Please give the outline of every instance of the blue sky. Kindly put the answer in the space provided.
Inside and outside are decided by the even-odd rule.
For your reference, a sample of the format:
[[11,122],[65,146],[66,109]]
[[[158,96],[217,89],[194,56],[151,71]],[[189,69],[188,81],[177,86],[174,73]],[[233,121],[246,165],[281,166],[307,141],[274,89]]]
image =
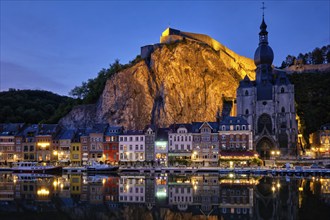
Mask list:
[[[69,91],[82,82],[95,77],[101,68],[106,68],[118,58],[121,63],[126,63],[136,57],[140,52],[140,47],[149,44],[158,43],[161,33],[169,26],[183,31],[206,34],[217,40],[240,55],[252,58],[258,43],[258,34],[262,16],[261,1],[87,1],[23,1],[12,1],[1,0],[0,17],[0,90],[5,92],[8,88],[25,89],[37,89],[48,90],[63,95],[68,95]],[[265,1],[265,20],[268,26],[269,41],[275,55],[274,64],[278,67],[288,54],[296,55],[300,52],[309,52],[315,48],[330,44],[330,1]]]

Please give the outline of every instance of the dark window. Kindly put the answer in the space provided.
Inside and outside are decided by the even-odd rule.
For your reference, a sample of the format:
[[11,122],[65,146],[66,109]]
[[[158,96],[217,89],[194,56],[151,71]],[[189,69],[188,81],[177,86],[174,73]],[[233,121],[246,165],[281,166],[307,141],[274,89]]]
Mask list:
[[249,110],[247,109],[246,108],[245,114],[248,115],[249,114]]
[[281,89],[281,93],[285,93],[283,92],[285,91],[283,87]]
[[285,108],[283,107],[282,106],[281,112],[284,113],[285,112]]
[[248,97],[249,93],[246,89],[245,94],[246,97],[247,95]]
[[281,132],[279,135],[279,144],[280,148],[288,148],[288,136],[285,132]]
[[259,117],[258,122],[258,133],[260,133],[265,129],[267,129],[270,134],[272,134],[272,122],[271,117],[267,114],[263,114]]

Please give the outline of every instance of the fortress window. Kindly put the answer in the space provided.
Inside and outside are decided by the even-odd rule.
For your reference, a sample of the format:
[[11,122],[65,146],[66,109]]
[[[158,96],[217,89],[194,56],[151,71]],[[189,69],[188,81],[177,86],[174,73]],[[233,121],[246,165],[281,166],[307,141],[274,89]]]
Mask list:
[[245,114],[248,115],[249,114],[249,110],[247,109],[246,108]]
[[284,113],[285,112],[285,108],[283,107],[282,106],[281,112]]
[[247,90],[245,92],[245,96],[248,96],[249,94]]
[[285,91],[283,87],[281,89],[281,93],[285,93],[283,92]]

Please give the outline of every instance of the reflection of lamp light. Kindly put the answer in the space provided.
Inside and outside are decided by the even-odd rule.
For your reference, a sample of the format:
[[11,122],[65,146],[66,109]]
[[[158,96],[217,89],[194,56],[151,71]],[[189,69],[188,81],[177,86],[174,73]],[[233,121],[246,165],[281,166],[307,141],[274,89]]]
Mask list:
[[274,155],[275,153],[275,151],[271,151],[271,154]]
[[281,183],[277,183],[277,188],[280,188],[281,185],[279,184]]
[[299,191],[302,192],[303,191],[303,187],[299,187]]
[[274,193],[276,189],[275,186],[272,186],[272,190]]

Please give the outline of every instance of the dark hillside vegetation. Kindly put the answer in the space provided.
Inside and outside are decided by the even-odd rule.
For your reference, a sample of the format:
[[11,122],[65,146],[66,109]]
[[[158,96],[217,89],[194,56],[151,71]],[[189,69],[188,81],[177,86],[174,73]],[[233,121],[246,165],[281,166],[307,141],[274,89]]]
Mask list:
[[294,84],[295,88],[295,93],[296,109],[297,113],[301,120],[302,127],[305,137],[308,137],[308,134],[312,133],[320,129],[320,126],[330,122],[330,72],[326,73],[302,73],[289,75],[290,81]]
[[17,122],[34,123],[57,123],[59,119],[69,112],[74,105],[78,104],[76,100],[69,97],[63,96],[58,95],[48,91],[34,90],[19,90],[11,89],[8,91],[0,93],[0,123],[13,123]]

